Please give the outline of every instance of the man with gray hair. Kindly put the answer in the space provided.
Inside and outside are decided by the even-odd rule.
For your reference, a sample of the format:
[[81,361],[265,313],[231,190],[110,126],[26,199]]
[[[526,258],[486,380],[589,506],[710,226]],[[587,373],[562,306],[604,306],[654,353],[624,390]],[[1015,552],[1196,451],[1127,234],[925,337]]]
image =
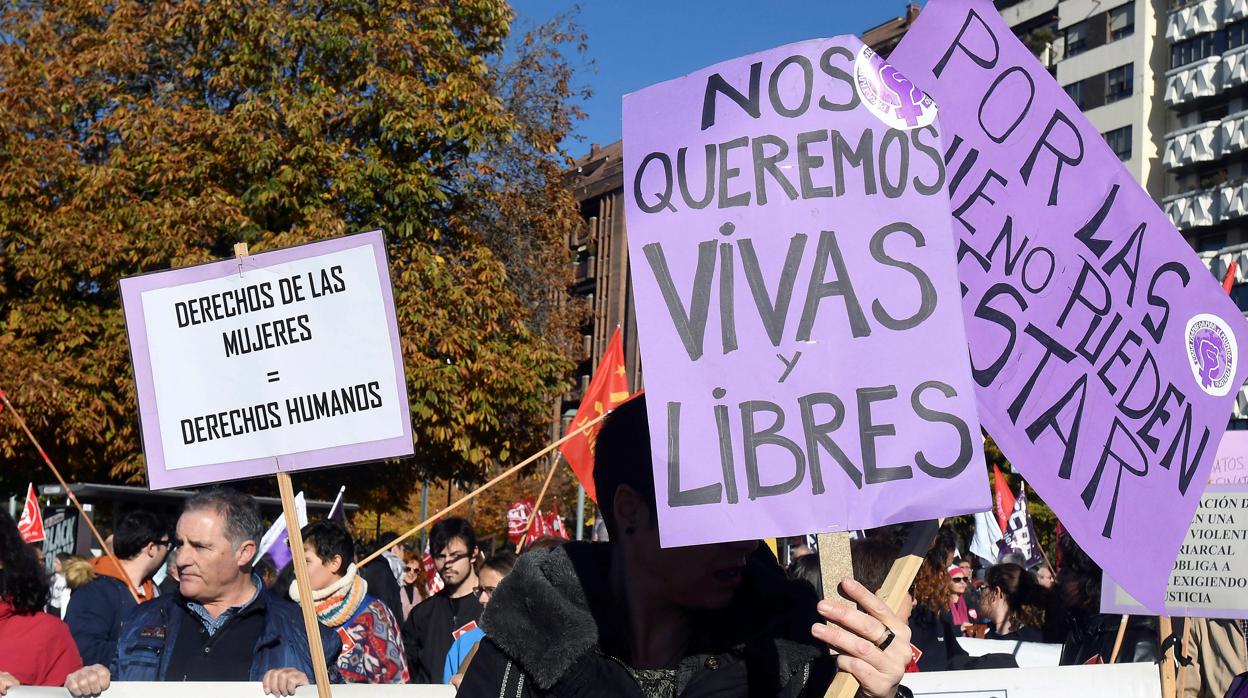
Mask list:
[[[177,524],[174,555],[180,581],[178,593],[156,598],[131,610],[123,619],[120,637],[109,667],[93,664],[69,675],[65,685],[72,696],[96,696],[107,689],[112,679],[127,681],[262,681],[266,694],[293,695],[297,676],[313,676],[308,642],[299,607],[269,594],[252,570],[258,543],[265,527],[253,497],[224,487],[199,493],[187,500]],[[322,633],[328,665],[332,667],[341,646],[335,634]]]

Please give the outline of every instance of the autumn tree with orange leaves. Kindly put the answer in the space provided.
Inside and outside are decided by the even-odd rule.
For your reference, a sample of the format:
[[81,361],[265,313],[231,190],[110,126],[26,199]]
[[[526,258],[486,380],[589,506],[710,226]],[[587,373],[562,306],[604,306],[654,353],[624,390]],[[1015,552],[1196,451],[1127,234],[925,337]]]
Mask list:
[[[253,252],[377,228],[386,231],[416,444],[414,459],[296,477],[314,495],[330,495],[345,481],[351,499],[382,508],[404,503],[424,476],[472,481],[546,443],[553,398],[567,387],[577,310],[563,302],[571,271],[567,239],[580,214],[558,175],[568,162],[559,145],[579,112],[573,69],[584,39],[565,16],[522,37],[510,37],[513,13],[504,0],[312,0],[295,4],[265,0],[9,0],[0,9],[0,381],[69,480],[144,483],[134,390],[118,290],[121,277],[228,257],[235,242],[247,242]],[[0,413],[0,491],[50,479],[12,420]]]

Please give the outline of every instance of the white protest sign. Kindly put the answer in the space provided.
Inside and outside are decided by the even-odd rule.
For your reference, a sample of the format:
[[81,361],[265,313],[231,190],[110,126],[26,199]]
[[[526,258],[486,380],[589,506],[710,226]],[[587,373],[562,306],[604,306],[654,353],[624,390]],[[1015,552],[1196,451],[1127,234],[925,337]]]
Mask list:
[[121,285],[134,366],[150,486],[166,488],[412,454],[411,428],[393,298],[381,232],[372,232],[214,263],[123,279]]
[[1157,664],[1143,663],[1128,664],[960,671],[905,673],[902,683],[912,691],[915,697],[936,696],[943,698],[1034,698],[1112,696],[1119,698],[1161,698],[1160,676]]
[[961,637],[957,640],[959,646],[974,658],[988,654],[1010,654],[1014,657],[1019,667],[1030,667],[1059,666],[1062,648],[1062,644],[1037,643],[995,639],[982,639],[970,637]]
[[[1166,615],[1179,617],[1248,618],[1248,484],[1211,484],[1205,491],[1174,565],[1166,592]],[[1106,574],[1103,578],[1101,608],[1104,613],[1126,613],[1142,615],[1155,615],[1141,605]]]

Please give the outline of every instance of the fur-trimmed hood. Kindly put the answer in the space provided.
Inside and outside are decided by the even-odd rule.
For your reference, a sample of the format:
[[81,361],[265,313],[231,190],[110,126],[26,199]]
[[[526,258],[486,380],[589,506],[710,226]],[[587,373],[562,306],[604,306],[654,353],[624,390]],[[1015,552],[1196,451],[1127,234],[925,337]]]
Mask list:
[[[604,646],[619,645],[620,635],[603,638],[604,633],[620,632],[627,625],[626,610],[611,597],[611,544],[569,542],[558,548],[524,554],[496,591],[482,616],[482,624],[488,637],[543,690],[551,688],[588,654],[602,655]],[[736,598],[728,608],[699,615],[690,652],[713,654],[732,651],[744,657],[767,657],[765,673],[782,685],[826,653],[810,635],[810,625],[818,620],[815,594],[809,585],[790,583],[769,550],[762,546],[747,564]]]

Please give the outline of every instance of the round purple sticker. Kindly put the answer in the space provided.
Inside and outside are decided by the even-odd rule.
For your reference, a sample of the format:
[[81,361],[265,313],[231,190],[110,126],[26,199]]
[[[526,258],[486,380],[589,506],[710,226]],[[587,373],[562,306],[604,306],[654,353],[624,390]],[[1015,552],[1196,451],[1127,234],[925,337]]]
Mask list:
[[1236,342],[1228,326],[1219,317],[1208,314],[1198,314],[1188,321],[1185,334],[1187,354],[1196,381],[1205,392],[1217,396],[1223,396],[1230,392],[1235,372]]
[[855,60],[855,84],[861,101],[879,118],[887,125],[894,128],[909,130],[929,125],[936,119],[937,108],[933,100],[869,47],[863,45]]

